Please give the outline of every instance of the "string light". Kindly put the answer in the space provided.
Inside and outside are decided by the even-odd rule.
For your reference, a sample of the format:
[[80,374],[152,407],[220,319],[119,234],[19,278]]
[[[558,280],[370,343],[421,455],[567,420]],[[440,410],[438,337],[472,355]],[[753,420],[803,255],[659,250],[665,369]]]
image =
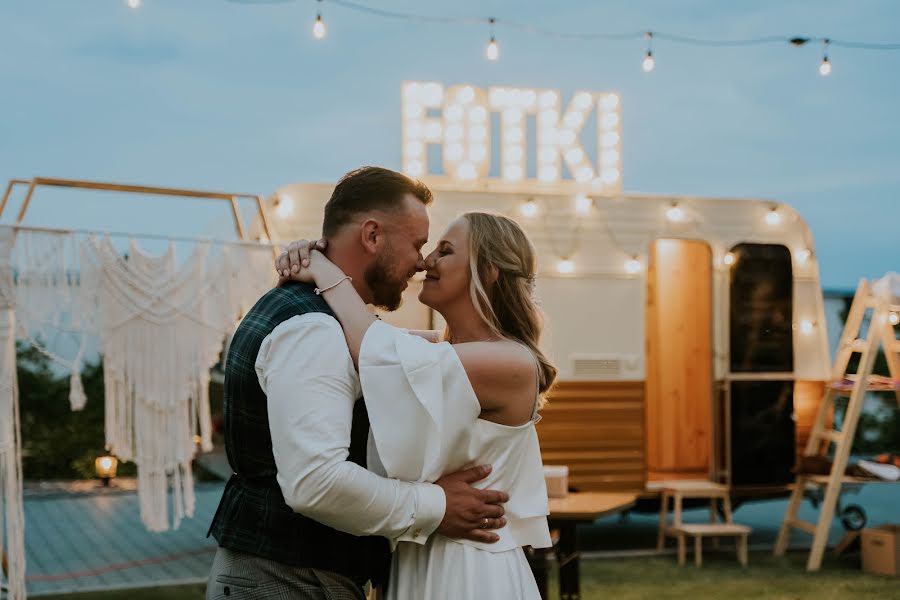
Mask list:
[[495,19],[491,17],[489,21],[491,33],[490,40],[487,46],[486,51],[486,56],[488,60],[493,61],[498,60],[499,56],[499,49],[498,45],[496,41],[494,30]]
[[293,201],[289,198],[280,198],[276,206],[276,214],[279,218],[286,219],[290,217],[294,214],[294,206]]
[[647,42],[647,48],[645,56],[642,63],[642,68],[645,73],[649,73],[654,69],[655,65],[655,61],[652,54],[652,45],[653,33],[648,31],[645,35]]
[[811,255],[811,251],[806,248],[802,248],[796,250],[794,254],[795,259],[798,265],[802,265],[805,264]]
[[832,69],[831,63],[829,62],[828,55],[828,49],[830,42],[830,40],[826,38],[823,42],[823,57],[821,62],[819,66],[819,74],[824,77],[829,75],[831,73]]
[[642,265],[637,255],[635,255],[628,259],[625,263],[624,268],[627,273],[633,275],[639,273],[642,269]]
[[132,9],[136,9],[140,7],[141,3],[141,0],[127,0],[127,6]]
[[766,215],[765,219],[767,224],[771,226],[775,226],[781,223],[781,216],[779,212],[777,206],[773,206]]
[[[719,39],[699,38],[664,32],[575,32],[567,30],[556,30],[503,19],[504,27],[548,38],[582,41],[600,40],[624,42],[642,38],[647,40],[647,50],[642,65],[644,72],[651,72],[655,66],[655,60],[652,53],[651,42],[653,38],[663,39],[672,43],[700,47],[751,47],[776,44],[789,44],[799,47],[813,41],[825,43],[826,47],[835,46],[852,49],[878,51],[900,51],[900,42],[870,42],[819,37],[768,35],[751,38],[731,39]],[[491,27],[491,39],[487,50],[489,60],[497,60],[499,52],[492,26],[498,21],[494,17],[490,19],[419,14],[388,10],[360,3],[356,0],[328,0],[333,4],[352,11],[389,19],[447,25],[470,26],[474,23],[488,23]],[[826,55],[819,66],[820,75],[827,76],[831,71],[831,65]],[[277,3],[285,0],[227,0],[236,3]],[[128,5],[135,8],[141,4],[141,0],[126,0]],[[324,23],[314,29],[324,33]]]
[[806,335],[812,334],[815,326],[815,322],[808,319],[800,320],[799,327],[800,332]]
[[734,264],[736,258],[734,253],[732,252],[727,252],[723,257],[723,264],[727,266],[730,266]]
[[577,214],[584,215],[588,214],[593,206],[593,200],[589,197],[583,194],[580,194],[575,197],[575,210]]
[[538,206],[534,199],[530,199],[524,203],[520,207],[520,212],[524,217],[531,218],[536,216],[538,212]]
[[685,216],[683,209],[677,203],[674,203],[667,209],[666,214],[667,219],[672,222],[679,222],[684,220]]
[[572,260],[567,258],[563,258],[556,263],[556,269],[559,273],[564,274],[572,274],[575,270],[575,264]]
[[899,322],[900,324],[900,315],[896,312],[891,312],[888,317],[890,324],[896,326]]
[[[323,20],[321,14],[321,7],[317,11],[316,19],[313,28],[313,36],[317,39],[323,39],[326,34],[326,28]],[[323,0],[317,0],[320,7]]]

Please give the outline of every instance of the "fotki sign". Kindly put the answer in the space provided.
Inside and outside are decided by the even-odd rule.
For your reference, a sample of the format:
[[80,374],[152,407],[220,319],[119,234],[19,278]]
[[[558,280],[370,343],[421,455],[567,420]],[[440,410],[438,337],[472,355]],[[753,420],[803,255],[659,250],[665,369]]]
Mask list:
[[[621,132],[620,99],[616,93],[577,91],[565,103],[557,90],[503,87],[480,88],[470,85],[445,86],[436,82],[404,82],[402,86],[402,168],[408,175],[433,180],[445,180],[451,185],[517,190],[568,190],[613,193],[621,190]],[[440,161],[433,152],[429,157],[429,146],[440,147]],[[585,127],[593,117],[596,127]],[[499,156],[499,164],[492,168],[492,161]],[[590,143],[587,136],[596,136]]]

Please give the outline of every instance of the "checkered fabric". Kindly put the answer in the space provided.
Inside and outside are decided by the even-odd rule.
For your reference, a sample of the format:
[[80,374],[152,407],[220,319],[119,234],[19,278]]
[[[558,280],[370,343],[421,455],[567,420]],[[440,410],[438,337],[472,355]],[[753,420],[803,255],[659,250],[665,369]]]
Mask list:
[[206,592],[206,600],[366,600],[362,587],[347,577],[321,570],[287,565],[241,552],[234,552],[224,548],[219,548],[215,557]]
[[[369,580],[379,584],[386,580],[390,564],[389,546],[385,538],[353,536],[333,529],[294,512],[285,502],[275,477],[277,470],[272,451],[272,442],[268,422],[266,397],[258,383],[255,362],[261,344],[277,325],[295,316],[313,312],[333,314],[323,299],[314,293],[312,285],[293,283],[266,293],[246,315],[233,336],[225,366],[224,431],[227,456],[234,474],[227,484],[209,532],[223,548],[295,567],[304,567],[338,573],[362,584]],[[357,401],[354,409],[349,460],[365,467],[369,423],[364,402]],[[297,390],[297,402],[303,402],[303,390]]]

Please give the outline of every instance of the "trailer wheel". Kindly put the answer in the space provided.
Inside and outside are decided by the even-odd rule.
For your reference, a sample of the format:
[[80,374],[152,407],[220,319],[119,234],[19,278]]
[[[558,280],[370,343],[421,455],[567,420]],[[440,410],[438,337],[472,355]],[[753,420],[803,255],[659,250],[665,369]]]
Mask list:
[[862,529],[865,527],[867,520],[865,512],[863,508],[856,504],[852,504],[845,507],[841,513],[840,517],[842,524],[847,531],[857,531]]

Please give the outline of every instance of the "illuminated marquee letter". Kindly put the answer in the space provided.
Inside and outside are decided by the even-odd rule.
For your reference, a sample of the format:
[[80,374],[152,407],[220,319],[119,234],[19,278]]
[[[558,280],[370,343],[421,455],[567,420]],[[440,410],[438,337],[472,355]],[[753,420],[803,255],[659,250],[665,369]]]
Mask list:
[[414,177],[421,177],[427,173],[427,153],[426,144],[431,143],[439,143],[443,140],[441,120],[427,117],[427,109],[440,109],[444,99],[444,87],[437,83],[404,82],[402,89],[402,105],[403,171]]
[[501,147],[500,151],[501,163],[500,174],[503,179],[510,181],[518,181],[524,179],[526,174],[526,135],[527,113],[533,113],[536,102],[536,94],[534,90],[525,90],[513,88],[493,87],[489,91],[490,110],[501,113]]
[[489,150],[491,143],[490,123],[485,94],[481,89],[467,85],[450,87],[447,91],[443,114],[444,137],[443,158],[444,171],[450,176],[462,181],[471,181],[487,176],[490,161]]
[[[467,183],[487,178],[491,161],[491,112],[500,114],[500,177],[509,185],[530,181],[526,170],[528,115],[536,115],[536,175],[538,183],[573,186],[576,191],[616,192],[621,186],[621,169],[619,97],[615,94],[579,91],[572,96],[564,113],[560,114],[561,98],[557,91],[502,87],[491,87],[487,92],[470,85],[457,85],[445,90],[441,84],[433,82],[405,82],[402,89],[403,171],[415,177],[428,175],[428,144],[442,144],[443,172],[453,180]],[[597,112],[597,162],[592,162],[581,142],[584,126],[596,106]],[[562,180],[561,158],[575,182]],[[433,110],[440,110],[440,117],[428,115]]]

